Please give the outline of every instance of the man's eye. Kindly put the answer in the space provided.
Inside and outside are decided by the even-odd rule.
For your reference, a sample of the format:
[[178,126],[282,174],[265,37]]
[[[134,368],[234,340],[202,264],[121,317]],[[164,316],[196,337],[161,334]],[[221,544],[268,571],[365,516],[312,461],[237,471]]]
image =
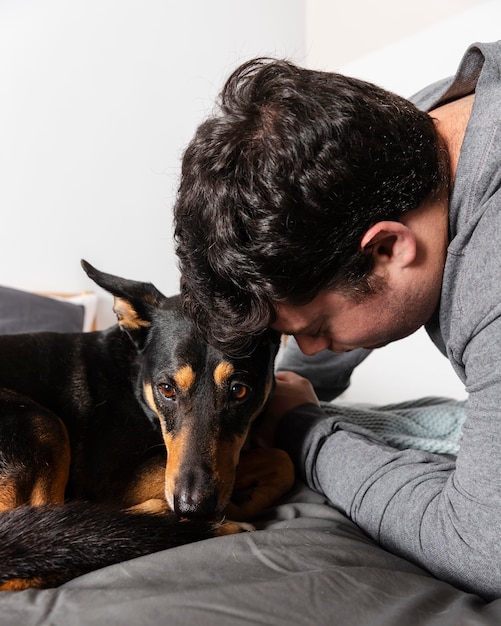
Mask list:
[[230,393],[231,399],[236,400],[242,400],[248,396],[251,390],[250,387],[242,383],[233,383],[230,389]]
[[166,399],[171,400],[176,400],[176,392],[175,388],[171,385],[167,383],[163,383],[159,385],[159,389],[161,393]]

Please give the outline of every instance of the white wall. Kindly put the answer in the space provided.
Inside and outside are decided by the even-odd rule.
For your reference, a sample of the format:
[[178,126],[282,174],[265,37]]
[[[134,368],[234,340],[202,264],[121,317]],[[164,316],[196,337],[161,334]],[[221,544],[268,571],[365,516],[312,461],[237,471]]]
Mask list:
[[[421,0],[418,4],[397,0],[256,0],[252,2],[225,0],[0,0],[0,209],[3,217],[0,251],[0,284],[28,289],[69,291],[93,288],[79,267],[79,258],[86,258],[103,270],[139,280],[150,280],[168,295],[177,291],[178,273],[173,251],[170,212],[177,184],[181,152],[210,107],[225,78],[238,63],[254,55],[286,56],[308,66],[341,71],[376,82],[407,96],[427,83],[453,72],[466,45],[475,40],[494,40],[500,37],[501,7],[499,0]],[[426,394],[465,395],[446,361],[421,333],[375,353],[358,370],[348,397],[370,401],[388,401]],[[99,326],[112,324],[111,303],[100,291]]]
[[[350,1],[334,0],[306,0],[307,62],[312,67],[335,70],[343,67],[350,62],[369,55],[394,42],[400,42],[438,23],[443,22],[469,8],[478,6],[487,0],[421,0],[417,1],[403,0],[354,0]],[[441,54],[450,45],[447,35],[440,43],[440,47],[428,53]]]
[[[182,150],[210,108],[226,76],[242,61],[254,55],[288,56],[301,61],[304,57],[304,0],[255,0],[246,3],[220,0],[0,0],[0,208],[2,216],[0,255],[0,284],[26,289],[70,291],[93,288],[78,265],[82,256],[104,271],[154,283],[168,295],[178,291],[178,272],[173,252],[170,212],[176,187]],[[113,321],[110,301],[100,294],[99,324],[104,327]]]
[[[386,0],[381,3],[374,3],[370,0],[359,0],[340,10],[340,3],[330,3],[325,0],[308,0],[307,65],[340,72],[374,82],[405,96],[409,96],[431,82],[454,73],[467,46],[476,41],[493,41],[501,38],[501,3],[497,0],[445,0],[441,2],[427,0],[412,4],[398,0]],[[464,389],[449,363],[431,342],[423,329],[410,337],[374,352],[356,371],[352,379],[352,385],[344,397],[350,400],[385,403],[429,395],[449,396],[461,399],[466,397]],[[326,25],[325,15],[329,15],[331,30]],[[319,11],[322,7],[324,14],[321,19]],[[330,6],[330,13],[324,13]]]

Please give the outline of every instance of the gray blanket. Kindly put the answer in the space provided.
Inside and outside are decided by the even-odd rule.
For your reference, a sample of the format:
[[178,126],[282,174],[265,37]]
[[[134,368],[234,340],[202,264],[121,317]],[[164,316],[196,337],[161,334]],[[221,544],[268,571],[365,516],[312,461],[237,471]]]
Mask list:
[[441,397],[425,397],[419,399],[385,405],[378,405],[347,403],[337,401],[321,403],[323,410],[330,415],[335,415],[341,421],[353,422],[368,429],[377,434],[390,445],[400,449],[412,448],[439,454],[449,454],[457,456],[465,414],[465,402]]
[[419,625],[448,626],[501,624],[501,599],[487,604],[481,599],[437,580],[417,566],[380,548],[345,517],[328,505],[322,497],[299,484],[284,502],[267,512],[258,522],[259,531],[213,539],[125,562],[78,578],[57,589],[40,591],[6,592],[0,595],[0,624],[8,626],[145,625],[237,626],[242,625],[318,626],[337,624],[344,626],[412,626]]

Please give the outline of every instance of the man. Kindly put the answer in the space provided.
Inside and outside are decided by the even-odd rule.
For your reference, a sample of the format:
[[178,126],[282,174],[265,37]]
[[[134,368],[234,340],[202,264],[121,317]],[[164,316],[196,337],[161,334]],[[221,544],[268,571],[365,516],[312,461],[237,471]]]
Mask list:
[[[246,337],[270,327],[294,337],[280,367],[307,374],[321,398],[335,397],[347,387],[353,368],[373,349],[408,335],[423,325],[466,385],[468,397],[460,451],[456,461],[422,451],[393,449],[372,432],[323,413],[311,383],[294,372],[279,372],[269,418],[276,429],[276,441],[290,453],[302,477],[386,548],[410,559],[444,580],[491,598],[501,595],[501,254],[501,136],[501,44],[474,44],[466,53],[455,76],[423,90],[410,102],[369,84],[338,75],[302,69],[283,61],[255,60],[243,65],[230,77],[221,94],[220,111],[201,125],[185,153],[175,216],[177,250],[184,281],[185,304],[210,341],[244,350]],[[298,355],[297,345],[305,355],[315,355],[309,363]]]

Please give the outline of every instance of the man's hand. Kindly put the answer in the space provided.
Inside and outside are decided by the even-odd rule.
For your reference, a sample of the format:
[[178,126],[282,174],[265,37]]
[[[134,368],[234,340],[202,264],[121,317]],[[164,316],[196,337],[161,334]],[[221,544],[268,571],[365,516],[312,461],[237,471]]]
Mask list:
[[312,385],[309,380],[293,372],[287,371],[278,371],[275,376],[276,384],[275,389],[261,424],[255,430],[253,437],[259,446],[266,447],[273,447],[277,426],[286,413],[303,404],[308,403],[320,404]]

